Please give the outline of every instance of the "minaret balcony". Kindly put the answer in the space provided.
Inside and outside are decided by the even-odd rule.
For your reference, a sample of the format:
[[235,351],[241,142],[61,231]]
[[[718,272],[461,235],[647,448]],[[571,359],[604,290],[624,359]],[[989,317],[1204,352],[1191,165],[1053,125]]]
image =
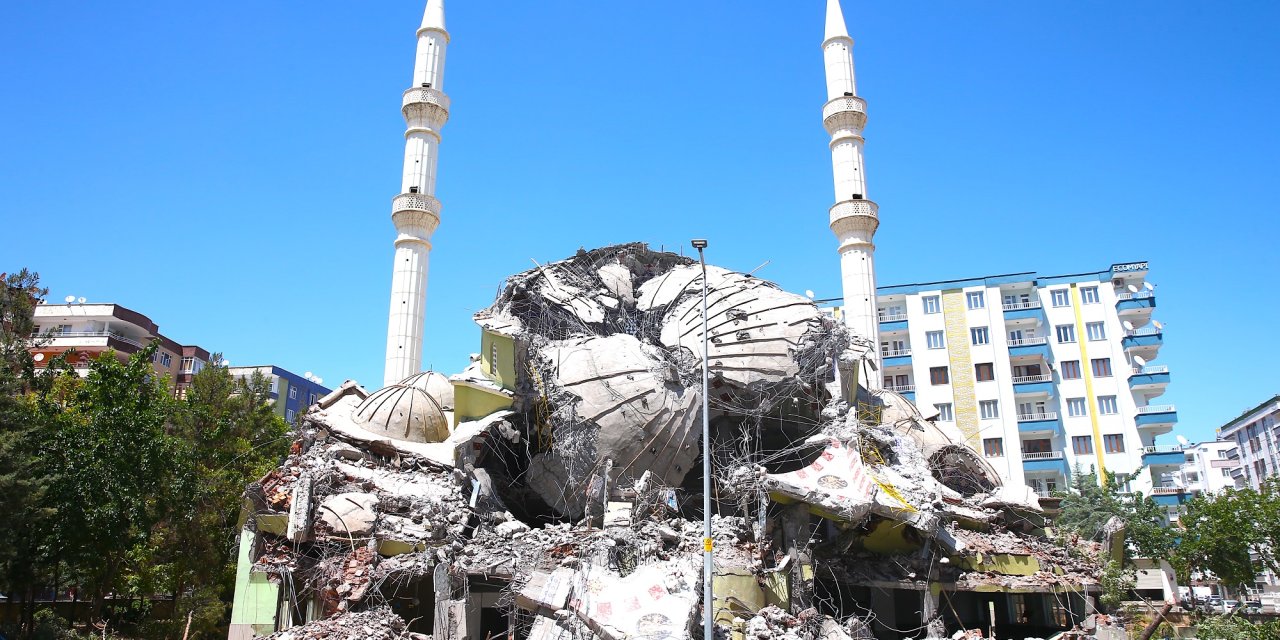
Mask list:
[[396,229],[400,232],[402,237],[410,237],[425,241],[431,236],[438,225],[440,220],[441,203],[430,195],[418,193],[405,193],[396,196],[393,200],[392,219]]
[[835,131],[846,130],[861,131],[866,124],[866,104],[864,100],[856,96],[843,96],[830,101],[823,106],[823,122],[828,133],[834,135]]
[[403,211],[420,211],[430,213],[439,217],[441,210],[441,204],[437,199],[430,195],[419,193],[404,193],[394,197],[392,211],[393,214]]
[[450,98],[442,91],[429,87],[415,87],[404,91],[402,99],[402,111],[406,120],[411,123],[423,119],[433,124],[435,129],[441,126],[448,120],[450,104]]

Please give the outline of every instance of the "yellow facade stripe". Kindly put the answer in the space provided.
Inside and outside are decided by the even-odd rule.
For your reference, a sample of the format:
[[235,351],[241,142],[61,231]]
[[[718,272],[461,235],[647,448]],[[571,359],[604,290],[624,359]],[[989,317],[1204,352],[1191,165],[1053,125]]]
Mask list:
[[1098,467],[1098,478],[1100,483],[1105,482],[1107,474],[1105,466],[1103,440],[1098,419],[1096,399],[1093,387],[1093,378],[1091,362],[1087,350],[1087,336],[1082,315],[1082,300],[1077,285],[1073,282],[1070,287],[1071,299],[1074,315],[1076,336],[1080,351],[1080,366],[1085,383],[1086,391],[1086,410],[1091,420],[1095,454],[1097,459]]
[[966,313],[965,296],[960,288],[942,292],[942,304],[946,333],[954,407],[954,416],[958,427],[972,448],[980,453],[981,441],[975,387],[975,376],[971,355]]

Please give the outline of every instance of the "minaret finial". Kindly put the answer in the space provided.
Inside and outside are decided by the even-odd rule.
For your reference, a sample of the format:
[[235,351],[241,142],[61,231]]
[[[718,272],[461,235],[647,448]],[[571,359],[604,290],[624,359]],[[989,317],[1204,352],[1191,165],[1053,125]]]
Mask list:
[[839,0],[827,0],[826,20],[824,41],[837,37],[848,37],[846,23],[844,18]]
[[436,29],[442,31],[446,31],[444,9],[444,0],[428,0],[426,6],[422,23],[420,29]]

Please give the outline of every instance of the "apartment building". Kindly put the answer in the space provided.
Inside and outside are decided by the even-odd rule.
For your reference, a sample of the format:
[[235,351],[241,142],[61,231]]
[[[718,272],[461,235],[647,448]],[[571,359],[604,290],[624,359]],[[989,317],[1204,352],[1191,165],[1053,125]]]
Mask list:
[[1155,491],[1158,501],[1174,506],[1186,500],[1188,494],[1168,479],[1186,463],[1181,448],[1158,446],[1156,438],[1172,430],[1178,419],[1174,405],[1159,403],[1171,379],[1168,367],[1156,363],[1163,340],[1162,324],[1152,318],[1156,305],[1155,287],[1147,281],[1147,262],[1115,264],[1101,271],[1057,276],[1022,273],[877,288],[883,386],[909,398],[928,416],[954,424],[1010,483],[1026,483],[1043,496],[1064,488],[1075,467],[1120,475],[1132,490]]
[[35,309],[36,335],[47,335],[49,339],[30,350],[38,366],[44,366],[54,357],[75,350],[68,363],[82,375],[87,374],[89,361],[112,349],[123,360],[158,338],[161,344],[151,360],[157,374],[169,376],[179,396],[190,383],[192,377],[208,363],[210,356],[208,351],[196,345],[183,345],[161,334],[156,323],[143,314],[114,303],[89,303],[73,300],[63,303],[41,303]]
[[1242,488],[1247,487],[1258,489],[1265,478],[1280,475],[1280,395],[1276,395],[1217,429],[1218,439],[1234,443],[1233,459],[1239,462],[1234,472],[1235,486]]
[[297,416],[304,412],[318,400],[332,391],[328,388],[321,385],[322,380],[308,374],[299,375],[275,365],[246,367],[230,367],[229,372],[235,379],[250,379],[255,372],[261,373],[270,384],[270,394],[274,404],[275,412],[291,424],[295,423]]

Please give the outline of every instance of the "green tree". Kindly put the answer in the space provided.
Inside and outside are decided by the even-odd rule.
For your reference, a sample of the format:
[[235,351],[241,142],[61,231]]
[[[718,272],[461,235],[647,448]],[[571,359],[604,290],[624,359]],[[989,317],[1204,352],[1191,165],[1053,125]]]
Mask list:
[[1166,509],[1147,495],[1123,492],[1120,484],[1114,474],[1109,474],[1100,484],[1096,473],[1086,473],[1078,468],[1073,475],[1070,490],[1061,494],[1061,511],[1055,522],[1060,529],[1090,539],[1101,537],[1107,523],[1115,516],[1124,524],[1125,545],[1123,561],[1127,566],[1136,557],[1159,559],[1168,558],[1176,540],[1177,533],[1166,526]]
[[174,578],[173,591],[178,597],[174,619],[184,620],[187,613],[193,611],[192,637],[225,637],[233,591],[243,488],[275,467],[289,450],[288,424],[273,411],[269,381],[258,372],[246,380],[233,379],[226,367],[217,364],[222,358],[215,354],[213,363],[196,374],[173,415],[174,432],[189,449],[194,464],[191,471],[199,481],[191,500],[167,528],[169,554],[166,560],[172,565]]
[[1225,584],[1238,587],[1252,583],[1260,568],[1264,566],[1280,574],[1277,553],[1280,549],[1280,477],[1264,479],[1260,489],[1227,489],[1218,494],[1197,496],[1185,506],[1181,521],[1185,529],[1176,556],[1179,571],[1184,577],[1193,571],[1207,571],[1215,575]]

